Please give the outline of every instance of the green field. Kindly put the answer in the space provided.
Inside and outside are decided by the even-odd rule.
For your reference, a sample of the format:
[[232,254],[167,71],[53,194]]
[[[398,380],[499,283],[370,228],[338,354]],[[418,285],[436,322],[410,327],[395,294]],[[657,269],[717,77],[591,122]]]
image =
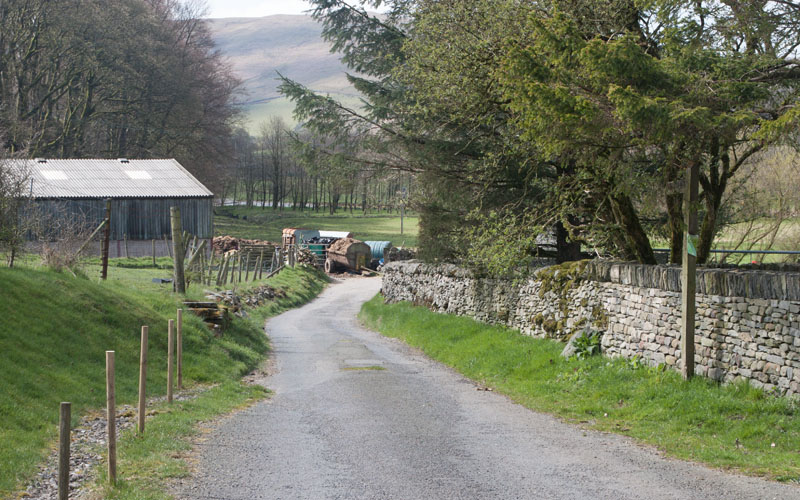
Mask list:
[[227,235],[245,238],[255,238],[280,243],[283,228],[300,228],[352,232],[355,238],[364,241],[391,241],[394,246],[416,247],[418,239],[418,216],[404,216],[402,235],[400,230],[401,220],[399,214],[378,214],[365,216],[356,210],[352,215],[347,212],[341,211],[335,215],[329,215],[322,211],[318,213],[307,210],[302,212],[286,209],[282,212],[277,212],[270,208],[217,207],[214,222],[216,235]]
[[[73,424],[89,410],[103,408],[105,403],[105,350],[116,350],[116,383],[118,404],[134,403],[138,390],[138,362],[141,325],[149,325],[149,347],[148,396],[166,393],[166,336],[168,319],[174,318],[180,302],[169,286],[152,283],[152,277],[169,277],[170,270],[136,267],[146,260],[114,259],[109,269],[109,280],[99,281],[99,266],[90,264],[76,274],[29,267],[0,268],[0,317],[4,318],[0,325],[0,386],[4,395],[0,400],[0,497],[5,498],[19,488],[34,472],[56,438],[59,402],[72,402]],[[268,350],[268,342],[263,330],[263,321],[266,316],[308,301],[324,288],[325,278],[315,270],[300,267],[286,270],[269,280],[270,284],[285,291],[285,297],[267,307],[252,312],[249,319],[236,319],[221,336],[216,336],[194,315],[184,314],[184,381],[187,386],[236,381],[260,363]],[[190,288],[189,296],[202,297],[202,288],[196,285]]]
[[[294,116],[294,103],[285,97],[278,97],[264,102],[260,102],[249,104],[243,108],[243,116],[244,128],[252,135],[256,137],[260,135],[261,126],[276,117],[282,119],[284,123],[289,129],[293,129],[297,127],[298,123]],[[344,105],[353,109],[360,109],[363,104],[359,97],[347,94],[335,93],[326,93]]]
[[783,481],[800,482],[800,400],[770,396],[744,383],[723,386],[699,376],[686,383],[678,373],[662,368],[649,368],[638,360],[610,359],[600,356],[567,360],[559,355],[565,344],[553,340],[532,338],[510,329],[488,325],[466,318],[437,313],[405,303],[386,305],[380,295],[363,306],[360,317],[369,327],[421,349],[429,356],[454,368],[467,377],[503,393],[529,408],[554,414],[568,422],[598,430],[626,435],[655,446],[670,456]]

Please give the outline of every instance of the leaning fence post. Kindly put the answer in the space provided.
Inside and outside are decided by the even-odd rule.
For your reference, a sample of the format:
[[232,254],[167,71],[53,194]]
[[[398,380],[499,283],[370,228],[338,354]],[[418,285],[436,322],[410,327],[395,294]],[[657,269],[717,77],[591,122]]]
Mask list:
[[146,394],[146,371],[148,343],[148,326],[142,326],[141,331],[140,367],[139,386],[138,409],[138,431],[141,436],[144,432],[145,422]]
[[167,254],[171,259],[173,256],[172,249],[170,244],[169,243],[168,238],[166,234],[163,234],[163,238],[165,245],[167,249]]
[[68,500],[69,492],[70,466],[70,442],[71,402],[61,402],[60,407],[59,434],[59,454],[58,477],[58,496],[59,500]]
[[106,376],[107,398],[107,439],[108,461],[108,473],[109,483],[113,485],[116,483],[116,421],[115,398],[115,351],[106,351]]

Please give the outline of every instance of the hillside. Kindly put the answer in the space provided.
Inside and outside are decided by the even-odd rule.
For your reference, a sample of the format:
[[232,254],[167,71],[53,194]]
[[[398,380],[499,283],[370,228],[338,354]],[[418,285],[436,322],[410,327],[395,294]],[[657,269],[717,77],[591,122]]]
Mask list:
[[[22,268],[0,268],[0,317],[4,318],[0,325],[0,384],[3,394],[0,405],[3,422],[0,426],[0,498],[6,498],[29,479],[55,439],[60,401],[72,401],[73,425],[88,410],[102,408],[105,403],[105,350],[116,350],[116,387],[118,405],[132,403],[137,396],[140,326],[150,326],[147,383],[149,396],[164,394],[166,386],[166,335],[168,319],[173,318],[180,301],[169,290],[151,282],[153,275],[169,274],[169,270],[112,268],[107,282],[42,269]],[[255,367],[269,347],[262,329],[264,317],[308,301],[322,289],[323,283],[318,273],[298,268],[283,271],[266,282],[285,293],[281,298],[258,309],[251,309],[250,320],[235,320],[222,336],[217,336],[192,314],[184,314],[184,383],[189,386],[235,380]],[[193,293],[202,298],[201,287],[194,286]],[[98,274],[97,266],[89,266],[92,277]],[[111,264],[131,265],[127,260]]]
[[209,19],[209,25],[219,49],[230,61],[239,77],[244,81],[247,94],[244,98],[248,129],[254,132],[258,129],[258,124],[272,115],[282,116],[288,123],[295,124],[291,116],[293,107],[278,91],[277,72],[304,84],[317,91],[339,96],[353,103],[356,93],[346,80],[345,67],[339,60],[338,55],[330,53],[328,43],[320,37],[321,26],[309,16],[295,15],[276,15],[258,18],[235,18]]

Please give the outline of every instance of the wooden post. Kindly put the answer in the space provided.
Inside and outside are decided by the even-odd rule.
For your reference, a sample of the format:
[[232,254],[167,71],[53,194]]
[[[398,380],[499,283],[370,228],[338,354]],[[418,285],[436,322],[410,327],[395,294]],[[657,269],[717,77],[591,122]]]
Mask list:
[[168,329],[167,370],[167,402],[172,404],[173,398],[173,385],[174,363],[173,359],[174,355],[174,320],[169,319],[168,324]]
[[263,272],[264,256],[264,249],[262,248],[261,250],[259,262],[258,271],[258,278],[260,281]]
[[257,281],[259,278],[263,264],[263,254],[257,257],[254,271],[253,276],[253,281]]
[[227,263],[227,260],[224,255],[220,257],[222,259],[219,265],[219,268],[217,273],[216,284],[218,286],[222,284],[223,271]]
[[183,252],[183,257],[185,258],[190,245],[192,235],[187,232],[188,231],[183,231],[182,249],[184,253]]
[[222,283],[223,285],[227,285],[229,276],[230,268],[232,264],[231,263],[233,259],[233,256],[228,256],[225,261],[225,262],[222,279]]
[[153,239],[151,240],[152,246],[152,253],[153,267],[155,267],[157,266],[156,259],[156,250],[155,239]]
[[129,250],[128,246],[127,233],[124,233],[123,237],[124,239],[125,258],[130,258],[129,255]]
[[237,261],[238,273],[236,281],[238,283],[240,283],[242,279],[242,252],[240,251],[238,252],[237,253]]
[[75,255],[81,254],[85,248],[97,234],[100,230],[104,228],[107,222],[105,218],[101,223],[90,235],[81,246]]
[[695,337],[696,287],[696,247],[698,228],[697,208],[699,167],[698,163],[693,163],[686,172],[686,178],[684,196],[684,216],[685,228],[682,261],[681,287],[682,291],[681,302],[682,308],[681,341],[682,375],[685,380],[692,378],[694,374]]
[[115,397],[115,351],[106,351],[106,377],[107,399],[107,439],[108,461],[108,473],[109,483],[113,486],[116,482],[116,467],[117,463],[116,448],[116,420]]
[[60,407],[59,434],[58,491],[58,500],[68,500],[69,492],[70,464],[71,402],[61,402]]
[[245,281],[246,283],[249,279],[250,271],[250,261],[251,253],[249,250],[246,255],[245,262]]
[[184,259],[185,251],[183,245],[184,238],[181,223],[181,217],[179,208],[175,206],[170,207],[172,237],[173,239],[173,254],[175,291],[184,295],[185,291]]
[[148,342],[148,326],[142,326],[141,331],[140,369],[139,382],[138,413],[138,432],[141,436],[144,432],[145,424],[146,394],[146,373]]
[[200,256],[202,256],[202,252],[205,246],[206,241],[202,240],[200,244],[196,249],[191,255],[184,269],[190,270]]
[[164,234],[163,237],[165,244],[165,245],[167,249],[167,253],[170,258],[172,258],[173,254],[172,249],[166,234]]
[[111,206],[111,199],[106,199],[106,222],[103,239],[101,254],[102,265],[101,278],[103,280],[107,280],[108,270],[109,248],[110,242],[110,228]]
[[177,321],[176,344],[177,375],[177,386],[178,390],[182,390],[182,333],[182,309],[177,309]]
[[211,286],[211,280],[213,276],[213,266],[215,257],[215,253],[213,250],[213,246],[210,255],[208,266],[208,270],[207,285]]

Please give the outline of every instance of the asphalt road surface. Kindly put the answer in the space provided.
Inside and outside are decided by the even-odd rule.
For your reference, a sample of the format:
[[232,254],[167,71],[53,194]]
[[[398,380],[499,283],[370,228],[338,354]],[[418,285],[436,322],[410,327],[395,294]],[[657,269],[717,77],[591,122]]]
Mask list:
[[266,327],[273,344],[277,372],[266,380],[275,393],[272,398],[225,420],[199,445],[196,475],[175,485],[176,498],[242,500],[265,499],[769,499],[800,499],[800,487],[733,475],[664,457],[623,437],[583,430],[526,409],[495,393],[477,390],[473,383],[405,345],[359,327],[355,318],[361,304],[379,291],[380,279],[350,279],[334,284],[312,303],[272,319]]

